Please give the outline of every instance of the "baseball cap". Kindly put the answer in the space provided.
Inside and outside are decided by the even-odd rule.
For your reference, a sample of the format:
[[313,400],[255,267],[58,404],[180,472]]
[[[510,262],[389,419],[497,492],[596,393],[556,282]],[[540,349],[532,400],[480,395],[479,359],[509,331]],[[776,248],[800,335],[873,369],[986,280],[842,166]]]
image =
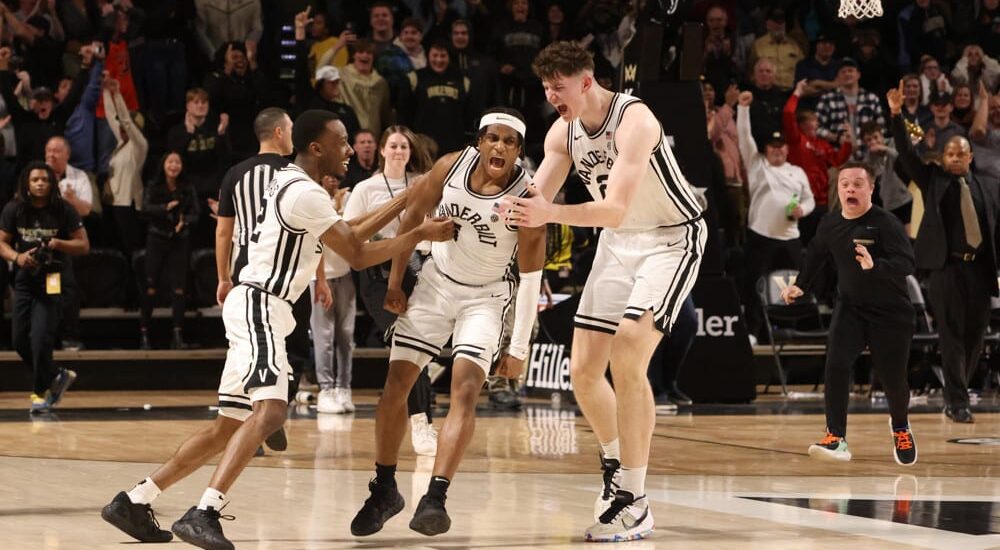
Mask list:
[[952,103],[952,95],[946,91],[942,93],[935,93],[931,94],[929,103],[932,105],[944,105]]
[[786,140],[784,135],[782,131],[773,131],[767,138],[765,144],[768,145],[778,147],[782,146],[786,144]]
[[316,81],[325,80],[332,81],[336,81],[340,79],[340,74],[338,69],[335,66],[327,65],[319,68],[316,72],[315,77]]
[[54,101],[55,97],[51,89],[47,87],[38,87],[33,90],[32,94],[31,99],[37,101]]

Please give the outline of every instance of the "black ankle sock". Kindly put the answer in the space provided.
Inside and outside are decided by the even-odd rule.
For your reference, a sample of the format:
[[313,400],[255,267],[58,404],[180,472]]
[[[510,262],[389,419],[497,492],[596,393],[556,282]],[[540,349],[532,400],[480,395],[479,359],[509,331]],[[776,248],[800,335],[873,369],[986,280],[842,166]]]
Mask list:
[[443,501],[445,500],[447,490],[450,484],[450,480],[441,476],[435,476],[430,480],[427,496]]
[[395,484],[395,476],[397,465],[382,465],[377,463],[375,464],[376,470],[376,483],[383,484]]

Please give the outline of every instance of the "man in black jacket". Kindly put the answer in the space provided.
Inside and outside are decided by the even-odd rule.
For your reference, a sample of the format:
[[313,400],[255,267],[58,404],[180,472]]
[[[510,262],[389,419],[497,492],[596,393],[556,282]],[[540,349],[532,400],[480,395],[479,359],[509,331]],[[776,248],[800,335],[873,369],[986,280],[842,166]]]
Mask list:
[[957,422],[971,423],[974,419],[969,408],[968,382],[977,367],[990,314],[990,296],[998,296],[995,231],[1000,204],[1000,181],[971,171],[972,154],[969,143],[964,137],[954,136],[945,143],[940,166],[923,164],[912,145],[900,114],[903,102],[903,82],[897,89],[889,90],[887,97],[892,117],[892,131],[904,170],[920,189],[925,209],[915,243],[916,268],[930,272],[929,300],[937,323],[945,381],[946,415]]
[[469,94],[470,80],[460,71],[451,66],[449,49],[444,43],[438,42],[430,46],[428,57],[428,67],[408,73],[408,84],[400,95],[399,112],[401,121],[415,132],[430,135],[437,144],[441,155],[461,149],[472,136],[465,133],[471,129],[472,115]]
[[825,438],[809,447],[809,455],[818,460],[846,462],[852,458],[846,440],[851,368],[866,347],[870,349],[873,368],[882,383],[888,403],[895,461],[907,467],[917,461],[917,453],[908,419],[909,389],[907,383],[907,366],[914,325],[914,310],[908,295],[906,277],[914,272],[914,253],[901,222],[889,212],[872,204],[874,176],[870,166],[857,162],[847,162],[838,174],[837,189],[842,208],[823,217],[815,238],[810,242],[803,268],[796,281],[782,290],[782,297],[789,305],[806,291],[814,291],[827,263],[836,268],[838,293],[830,328],[825,369],[825,409],[827,429]]

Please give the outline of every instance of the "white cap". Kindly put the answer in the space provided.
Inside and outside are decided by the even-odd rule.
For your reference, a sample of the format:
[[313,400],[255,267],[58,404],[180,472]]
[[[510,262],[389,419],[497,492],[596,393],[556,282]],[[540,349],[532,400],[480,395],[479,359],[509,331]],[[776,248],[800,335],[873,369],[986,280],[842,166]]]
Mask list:
[[325,66],[321,67],[316,71],[315,80],[319,81],[322,80],[336,81],[340,79],[340,74],[338,69],[334,66],[330,65]]

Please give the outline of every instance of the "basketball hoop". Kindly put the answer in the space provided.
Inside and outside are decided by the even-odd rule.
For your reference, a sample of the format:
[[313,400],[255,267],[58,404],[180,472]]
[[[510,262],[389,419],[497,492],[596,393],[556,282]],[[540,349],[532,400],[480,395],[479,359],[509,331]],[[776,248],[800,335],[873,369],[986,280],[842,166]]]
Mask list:
[[838,15],[841,18],[853,17],[857,19],[864,19],[869,18],[880,17],[884,14],[880,0],[841,0]]

